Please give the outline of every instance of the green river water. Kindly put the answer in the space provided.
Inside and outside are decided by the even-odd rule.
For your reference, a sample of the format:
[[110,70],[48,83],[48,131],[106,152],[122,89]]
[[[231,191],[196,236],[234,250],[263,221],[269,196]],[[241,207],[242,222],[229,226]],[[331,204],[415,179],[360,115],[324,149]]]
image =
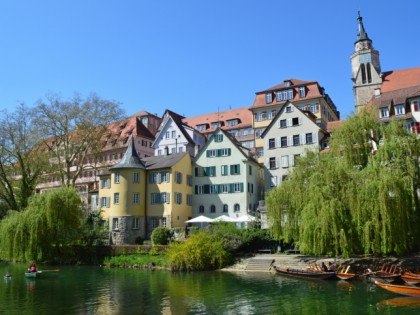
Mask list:
[[[0,286],[0,314],[56,314],[60,315],[71,314],[200,314],[303,314],[307,315],[324,314],[420,314],[420,299],[402,297],[384,290],[370,283],[359,281],[348,282],[331,280],[315,281],[297,279],[270,273],[230,272],[216,272],[176,273],[158,270],[154,271],[110,269],[98,267],[52,266],[38,266],[39,270],[61,269],[59,272],[44,272],[40,278],[30,280],[23,277],[27,266],[18,264],[0,264],[1,281]],[[13,275],[8,281],[2,277],[8,272]]]

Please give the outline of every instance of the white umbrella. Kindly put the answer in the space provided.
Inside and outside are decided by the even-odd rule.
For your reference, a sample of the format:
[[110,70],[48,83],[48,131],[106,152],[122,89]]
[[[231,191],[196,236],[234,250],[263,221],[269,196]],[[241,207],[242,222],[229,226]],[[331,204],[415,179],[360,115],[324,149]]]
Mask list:
[[225,215],[222,215],[214,219],[214,222],[236,222],[235,219]]
[[196,217],[192,219],[185,221],[187,223],[198,223],[209,222],[213,222],[213,219],[201,215],[201,216]]
[[235,222],[251,222],[256,220],[256,217],[252,216],[248,214],[247,214],[245,215],[244,215],[235,219]]

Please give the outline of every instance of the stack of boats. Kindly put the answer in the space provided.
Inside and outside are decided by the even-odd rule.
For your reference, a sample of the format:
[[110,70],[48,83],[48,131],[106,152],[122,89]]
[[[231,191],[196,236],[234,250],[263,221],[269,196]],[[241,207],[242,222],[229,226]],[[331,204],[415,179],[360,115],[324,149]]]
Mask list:
[[[325,280],[326,279],[332,279],[349,280],[359,276],[372,281],[378,286],[389,291],[403,295],[420,298],[420,286],[416,286],[420,283],[420,273],[417,273],[406,271],[402,273],[398,271],[396,266],[387,267],[384,265],[379,271],[372,271],[368,270],[368,272],[361,274],[349,273],[350,266],[344,267],[340,267],[335,271],[322,271],[320,267],[315,264],[312,264],[305,270],[289,268],[284,266],[274,267],[277,273],[301,278]],[[405,284],[392,284],[395,282],[405,282]]]

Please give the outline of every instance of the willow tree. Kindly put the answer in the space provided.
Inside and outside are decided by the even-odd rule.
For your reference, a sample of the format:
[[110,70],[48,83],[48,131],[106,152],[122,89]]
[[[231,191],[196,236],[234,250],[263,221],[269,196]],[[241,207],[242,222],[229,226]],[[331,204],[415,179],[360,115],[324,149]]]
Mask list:
[[9,260],[23,259],[28,260],[54,259],[59,254],[61,246],[71,244],[80,237],[78,233],[79,229],[82,225],[84,216],[81,207],[81,201],[77,191],[73,188],[64,187],[56,190],[49,191],[39,195],[34,196],[25,210],[21,212],[9,212],[7,216],[0,222],[0,259]]
[[[274,237],[288,241],[292,239],[299,242],[302,251],[314,254],[331,254],[348,256],[353,253],[403,253],[411,249],[418,237],[416,227],[419,212],[417,191],[419,180],[419,139],[403,131],[402,124],[395,122],[382,126],[375,118],[375,113],[365,113],[351,118],[341,127],[335,130],[331,136],[330,149],[328,153],[309,152],[306,158],[301,159],[287,181],[269,193],[267,200],[267,205],[271,228]],[[377,152],[372,152],[372,142],[382,140]]]

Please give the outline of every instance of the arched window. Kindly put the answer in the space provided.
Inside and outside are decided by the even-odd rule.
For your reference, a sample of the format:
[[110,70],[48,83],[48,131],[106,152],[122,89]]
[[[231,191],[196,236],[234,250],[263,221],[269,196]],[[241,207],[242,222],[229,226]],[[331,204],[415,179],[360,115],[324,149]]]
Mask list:
[[371,83],[372,81],[371,72],[371,68],[370,63],[367,63],[367,79],[368,83]]
[[199,207],[199,213],[204,213],[204,207],[205,206],[201,205]]
[[229,205],[225,204],[223,206],[223,212],[226,213],[228,212],[228,206]]
[[366,82],[366,71],[365,64],[361,64],[361,69],[362,79],[362,83],[365,84]]
[[235,204],[234,206],[234,210],[235,212],[239,212],[240,210],[240,205],[239,204]]
[[216,212],[216,208],[215,205],[211,205],[210,207],[210,211],[211,213],[215,213]]

